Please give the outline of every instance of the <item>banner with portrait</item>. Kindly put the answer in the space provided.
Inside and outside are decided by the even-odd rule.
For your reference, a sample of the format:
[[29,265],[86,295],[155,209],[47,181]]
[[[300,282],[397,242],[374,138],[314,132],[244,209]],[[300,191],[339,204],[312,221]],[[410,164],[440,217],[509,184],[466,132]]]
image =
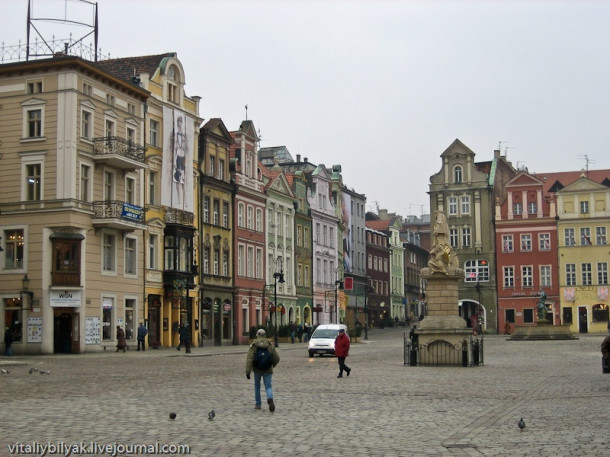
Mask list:
[[162,180],[161,185],[162,189],[161,204],[170,207],[188,212],[194,212],[193,197],[193,167],[194,139],[194,124],[187,114],[179,110],[163,107],[163,157]]

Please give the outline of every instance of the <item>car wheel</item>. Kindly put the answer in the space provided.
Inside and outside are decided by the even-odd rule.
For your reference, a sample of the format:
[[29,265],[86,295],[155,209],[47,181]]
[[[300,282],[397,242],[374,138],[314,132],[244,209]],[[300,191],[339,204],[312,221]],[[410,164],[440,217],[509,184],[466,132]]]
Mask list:
[[314,357],[314,353],[311,351],[309,351],[309,357],[312,358]]

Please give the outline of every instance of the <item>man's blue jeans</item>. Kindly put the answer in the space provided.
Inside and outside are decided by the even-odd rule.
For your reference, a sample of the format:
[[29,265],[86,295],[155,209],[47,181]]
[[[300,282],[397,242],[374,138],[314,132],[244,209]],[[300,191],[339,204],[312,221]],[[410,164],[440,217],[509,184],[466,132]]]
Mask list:
[[267,399],[273,399],[272,386],[272,374],[266,374],[254,372],[254,379],[255,401],[255,405],[260,406],[261,404],[261,397],[260,393],[261,381],[262,376],[263,380],[266,392]]

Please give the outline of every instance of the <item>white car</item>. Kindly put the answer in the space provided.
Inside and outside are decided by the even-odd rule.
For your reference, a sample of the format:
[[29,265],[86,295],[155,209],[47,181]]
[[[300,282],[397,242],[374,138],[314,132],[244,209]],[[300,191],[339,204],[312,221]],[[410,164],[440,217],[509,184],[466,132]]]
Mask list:
[[308,348],[309,356],[312,357],[316,354],[322,355],[326,354],[335,355],[335,339],[339,333],[339,329],[343,328],[347,335],[347,326],[343,324],[324,324],[318,326],[313,333],[308,344]]

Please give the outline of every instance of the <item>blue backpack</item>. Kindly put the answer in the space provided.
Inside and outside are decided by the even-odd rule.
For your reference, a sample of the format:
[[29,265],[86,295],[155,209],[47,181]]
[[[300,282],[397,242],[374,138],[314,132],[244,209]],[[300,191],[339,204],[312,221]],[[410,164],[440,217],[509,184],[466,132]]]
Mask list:
[[259,370],[265,371],[272,367],[272,357],[268,349],[259,347],[256,350],[253,361],[253,367]]

